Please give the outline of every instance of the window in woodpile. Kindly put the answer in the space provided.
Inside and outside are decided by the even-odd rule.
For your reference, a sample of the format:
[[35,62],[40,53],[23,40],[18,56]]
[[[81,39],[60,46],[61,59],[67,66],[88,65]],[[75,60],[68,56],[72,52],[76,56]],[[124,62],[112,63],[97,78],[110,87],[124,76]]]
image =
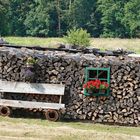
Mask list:
[[[99,80],[102,82],[105,82],[109,84],[110,86],[110,68],[101,68],[87,67],[85,70],[85,83],[89,81],[94,81],[98,79]],[[93,95],[95,96],[108,96],[110,92],[110,88],[107,88],[104,94],[101,94],[100,91],[97,93]],[[85,90],[84,89],[84,94],[86,95],[90,95],[87,93],[89,91]]]

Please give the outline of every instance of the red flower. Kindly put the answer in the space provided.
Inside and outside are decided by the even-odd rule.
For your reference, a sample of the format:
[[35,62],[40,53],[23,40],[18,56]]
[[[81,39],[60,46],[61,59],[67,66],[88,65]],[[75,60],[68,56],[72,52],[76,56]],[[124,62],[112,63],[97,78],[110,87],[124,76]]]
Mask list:
[[83,88],[86,89],[107,89],[109,86],[110,85],[106,82],[102,82],[98,79],[90,81],[89,81],[83,85]]

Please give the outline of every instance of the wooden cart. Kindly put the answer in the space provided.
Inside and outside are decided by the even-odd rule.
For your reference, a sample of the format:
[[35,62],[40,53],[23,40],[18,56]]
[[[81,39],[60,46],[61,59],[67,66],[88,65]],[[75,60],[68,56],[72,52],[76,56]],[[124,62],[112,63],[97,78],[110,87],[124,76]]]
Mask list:
[[17,94],[20,96],[21,93],[28,94],[49,95],[53,96],[54,95],[59,95],[59,101],[58,103],[54,103],[38,102],[32,101],[14,100],[4,99],[0,97],[0,115],[5,116],[9,116],[11,112],[11,108],[16,108],[35,109],[42,109],[47,119],[53,121],[57,121],[60,117],[60,110],[65,108],[65,106],[66,105],[62,104],[62,97],[64,94],[64,92],[65,86],[61,84],[49,84],[31,83],[20,82],[2,81],[0,79],[0,93],[4,94],[11,93]]

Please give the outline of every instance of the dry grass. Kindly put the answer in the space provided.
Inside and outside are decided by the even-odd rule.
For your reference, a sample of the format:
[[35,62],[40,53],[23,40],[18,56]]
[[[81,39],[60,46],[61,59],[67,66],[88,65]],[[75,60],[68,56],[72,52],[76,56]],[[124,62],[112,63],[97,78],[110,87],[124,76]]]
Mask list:
[[95,38],[97,39],[92,39],[91,42],[92,46],[94,46],[101,49],[106,50],[104,49],[109,49],[113,50],[118,48],[122,48],[126,50],[129,50],[134,51],[138,53],[140,53],[140,39],[124,39],[114,38],[116,39],[112,38],[105,38],[107,39],[103,38],[101,39]]
[[0,140],[139,140],[140,138],[140,128],[132,127],[109,126],[105,125],[87,123],[73,122],[70,123],[66,122],[49,122],[45,120],[31,119],[22,119],[4,118],[0,117]]
[[[93,47],[99,48],[103,50],[108,49],[113,49],[113,50],[118,48],[122,48],[128,50],[134,51],[138,53],[140,53],[140,39],[127,39],[111,38],[92,38],[91,41],[91,46],[95,46]],[[45,46],[54,47],[59,43],[64,42],[66,41],[62,38],[45,38],[29,37],[5,37],[5,40],[11,43],[19,45],[23,45],[36,46],[42,46],[47,47]]]

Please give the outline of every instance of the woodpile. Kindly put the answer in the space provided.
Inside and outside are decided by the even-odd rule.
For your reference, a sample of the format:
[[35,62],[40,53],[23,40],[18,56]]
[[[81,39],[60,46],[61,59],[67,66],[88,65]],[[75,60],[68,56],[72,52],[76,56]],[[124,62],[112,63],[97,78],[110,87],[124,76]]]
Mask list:
[[[28,57],[31,56],[34,58],[39,59],[33,71],[34,75],[35,75],[33,81],[37,83],[52,83],[57,84],[63,82],[66,86],[65,91],[65,95],[63,101],[66,105],[66,111],[64,115],[65,118],[73,119],[90,120],[94,122],[105,123],[117,123],[123,125],[140,125],[140,77],[140,58],[130,58],[126,56],[124,57],[107,56],[103,57],[99,56],[98,57],[92,54],[81,54],[79,53],[75,54],[63,52],[57,52],[49,51],[45,52],[41,51],[36,51],[25,49],[16,49],[8,48],[8,50],[4,47],[0,49],[0,79],[11,81],[22,81],[29,82],[25,76],[25,64]],[[104,97],[87,97],[80,93],[83,91],[82,86],[84,82],[84,73],[85,67],[105,67],[103,68],[111,67],[111,73],[110,96]],[[6,98],[19,99],[33,101],[53,102],[58,101],[57,95],[52,97],[40,95],[22,95],[14,94],[12,98],[8,93]]]

